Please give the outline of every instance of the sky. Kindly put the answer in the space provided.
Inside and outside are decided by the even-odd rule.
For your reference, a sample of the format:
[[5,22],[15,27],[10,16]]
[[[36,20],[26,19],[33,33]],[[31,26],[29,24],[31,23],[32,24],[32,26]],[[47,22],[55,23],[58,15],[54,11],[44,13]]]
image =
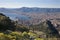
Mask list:
[[0,8],[14,8],[27,7],[34,7],[47,8],[60,8],[60,0],[0,0]]

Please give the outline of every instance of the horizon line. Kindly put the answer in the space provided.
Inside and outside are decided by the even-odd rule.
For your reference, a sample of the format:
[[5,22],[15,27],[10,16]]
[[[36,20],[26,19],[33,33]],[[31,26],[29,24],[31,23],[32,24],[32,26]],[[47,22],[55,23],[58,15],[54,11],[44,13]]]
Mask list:
[[60,8],[60,7],[0,7],[1,8]]

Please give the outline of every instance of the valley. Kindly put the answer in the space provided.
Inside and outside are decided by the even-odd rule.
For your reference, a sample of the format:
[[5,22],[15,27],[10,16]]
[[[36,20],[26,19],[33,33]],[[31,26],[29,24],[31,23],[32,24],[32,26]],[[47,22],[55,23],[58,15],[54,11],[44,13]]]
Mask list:
[[[30,8],[22,7],[24,8],[16,9],[12,9],[0,8],[0,36],[1,34],[0,38],[1,36],[1,40],[7,37],[7,40],[11,40],[14,39],[17,40],[15,39],[21,40],[19,39],[24,40],[24,39],[27,40],[57,40],[58,39],[59,40],[60,38],[60,7],[59,9],[57,8]],[[2,37],[2,35],[3,35],[3,36]],[[11,39],[11,37],[12,37],[12,38]]]

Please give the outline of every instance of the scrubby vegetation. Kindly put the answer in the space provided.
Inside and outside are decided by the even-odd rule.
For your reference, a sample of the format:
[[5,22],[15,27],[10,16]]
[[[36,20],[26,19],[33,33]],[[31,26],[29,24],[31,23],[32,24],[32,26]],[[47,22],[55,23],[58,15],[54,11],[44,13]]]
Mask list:
[[10,18],[1,13],[0,14],[0,40],[59,40],[60,36],[58,31],[56,29],[51,23],[49,20],[48,20],[37,25],[30,25],[29,28],[27,26],[20,24],[19,24],[15,21],[10,20]]
[[21,33],[22,32],[18,32],[14,31],[16,32],[12,32],[8,34],[0,33],[0,40],[57,40],[57,38],[37,38],[39,37],[35,34],[31,32],[27,32],[29,33],[25,32]]

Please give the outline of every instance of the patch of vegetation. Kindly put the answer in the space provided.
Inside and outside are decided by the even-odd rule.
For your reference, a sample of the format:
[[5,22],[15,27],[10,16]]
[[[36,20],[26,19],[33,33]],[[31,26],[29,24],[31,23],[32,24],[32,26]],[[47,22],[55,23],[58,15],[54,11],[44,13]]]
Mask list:
[[10,20],[10,18],[1,13],[0,14],[0,31],[11,30],[15,30],[15,26],[13,22]]

